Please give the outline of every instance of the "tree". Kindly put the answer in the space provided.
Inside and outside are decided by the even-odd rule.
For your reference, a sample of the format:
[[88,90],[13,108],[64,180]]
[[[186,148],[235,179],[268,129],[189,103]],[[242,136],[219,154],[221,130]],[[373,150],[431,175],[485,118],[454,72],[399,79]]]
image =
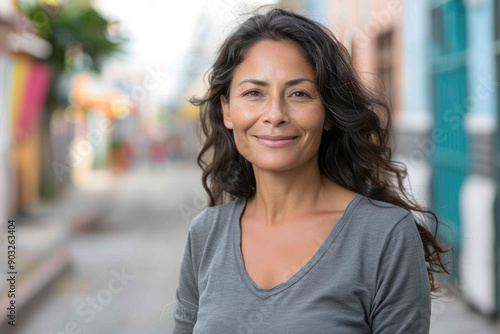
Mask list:
[[124,52],[123,47],[127,40],[120,35],[119,23],[103,16],[85,1],[52,0],[54,1],[39,1],[29,4],[18,2],[18,9],[31,20],[35,33],[49,42],[52,48],[52,53],[46,60],[51,66],[53,70],[53,79],[50,87],[45,109],[42,113],[40,121],[41,138],[43,138],[41,157],[42,161],[42,178],[41,191],[43,198],[52,197],[60,192],[62,185],[51,165],[55,162],[54,153],[49,141],[51,117],[56,110],[65,108],[68,103],[68,88],[61,89],[64,78],[68,78],[73,73],[81,71],[90,71],[99,72],[105,60],[110,57]]

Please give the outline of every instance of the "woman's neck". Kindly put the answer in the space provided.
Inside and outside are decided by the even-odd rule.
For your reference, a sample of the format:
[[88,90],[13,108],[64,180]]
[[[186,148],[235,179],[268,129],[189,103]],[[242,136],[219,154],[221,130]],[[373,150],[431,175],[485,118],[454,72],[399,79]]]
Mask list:
[[[339,195],[347,190],[337,185],[329,179],[322,177],[319,168],[316,164],[310,164],[309,166],[295,170],[273,172],[262,170],[254,166],[254,172],[256,180],[256,193],[248,200],[246,213],[251,215],[259,221],[268,225],[278,225],[295,220],[292,218],[302,215],[307,215],[314,211],[335,210],[335,194]],[[343,208],[339,205],[339,209]],[[351,201],[349,200],[346,205]]]

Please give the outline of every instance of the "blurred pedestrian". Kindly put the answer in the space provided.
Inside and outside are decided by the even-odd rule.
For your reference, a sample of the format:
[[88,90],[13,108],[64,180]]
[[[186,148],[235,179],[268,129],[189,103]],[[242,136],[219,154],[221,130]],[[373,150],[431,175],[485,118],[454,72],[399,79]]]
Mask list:
[[202,128],[206,137],[198,161],[203,170],[203,183],[209,197],[209,207],[192,221],[181,270],[174,333],[429,333],[431,292],[438,289],[433,273],[446,271],[441,258],[443,250],[435,237],[425,226],[423,219],[437,217],[413,201],[403,186],[406,171],[404,166],[391,160],[391,150],[388,146],[390,119],[388,104],[364,86],[352,67],[348,52],[327,28],[303,16],[279,9],[272,9],[266,13],[253,16],[239,26],[225,41],[220,49],[209,76],[209,89],[202,99],[193,98],[192,102],[201,107]]

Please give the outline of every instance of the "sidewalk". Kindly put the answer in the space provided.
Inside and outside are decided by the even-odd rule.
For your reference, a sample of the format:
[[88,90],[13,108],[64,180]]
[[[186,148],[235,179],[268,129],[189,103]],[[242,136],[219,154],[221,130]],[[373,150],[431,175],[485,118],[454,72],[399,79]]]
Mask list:
[[479,314],[471,309],[461,297],[457,295],[449,294],[432,301],[431,324],[430,334],[496,334],[500,333],[500,319],[495,320],[489,319],[485,316]]
[[[112,190],[114,182],[114,176],[106,172],[96,172],[89,174],[88,185],[99,184],[98,189],[84,189],[73,187],[64,190],[60,199],[55,202],[41,203],[21,217],[15,218],[16,254],[15,264],[16,276],[16,290],[15,305],[17,310],[27,304],[34,297],[50,282],[59,276],[70,263],[68,243],[73,236],[85,230],[102,215],[113,198]],[[0,260],[0,265],[3,269],[2,273],[7,277],[7,235],[5,230],[0,235],[0,246],[2,250]],[[9,284],[5,276],[0,282],[0,309],[6,310],[10,302],[8,296]],[[6,322],[8,318],[2,315],[0,325]]]

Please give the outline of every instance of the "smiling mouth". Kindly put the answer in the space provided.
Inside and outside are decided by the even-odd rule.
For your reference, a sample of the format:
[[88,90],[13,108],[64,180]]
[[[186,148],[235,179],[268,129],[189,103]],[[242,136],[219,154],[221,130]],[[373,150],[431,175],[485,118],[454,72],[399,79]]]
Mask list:
[[259,142],[265,146],[272,147],[281,147],[285,146],[289,144],[297,138],[299,137],[297,136],[269,136],[263,135],[261,136],[255,136],[258,142]]

